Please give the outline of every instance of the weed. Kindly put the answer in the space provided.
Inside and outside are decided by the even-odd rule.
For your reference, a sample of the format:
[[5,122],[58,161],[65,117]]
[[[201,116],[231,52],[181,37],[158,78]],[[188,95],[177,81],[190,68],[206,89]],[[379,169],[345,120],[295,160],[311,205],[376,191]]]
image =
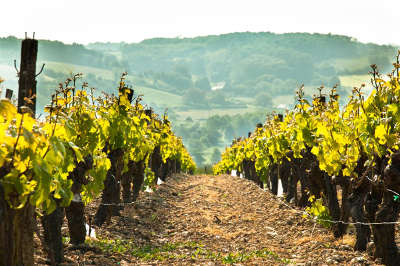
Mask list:
[[64,244],[68,244],[70,241],[70,237],[64,237],[63,235],[62,239],[62,243]]
[[308,215],[304,214],[303,217],[305,218],[309,216],[314,217],[318,223],[327,228],[330,228],[332,224],[329,220],[331,220],[331,217],[327,208],[327,207],[323,205],[323,203],[322,198],[317,199],[316,200],[314,195],[310,196],[308,200],[311,204],[311,206],[310,207],[306,207],[305,210],[306,211]]
[[[275,253],[266,249],[254,251],[238,253],[231,253],[222,255],[220,252],[214,252],[207,249],[200,243],[192,241],[186,242],[167,243],[158,247],[148,245],[140,247],[135,246],[131,240],[122,240],[118,239],[112,240],[103,239],[93,240],[88,239],[87,242],[96,246],[104,252],[110,253],[129,254],[142,260],[151,261],[164,261],[168,259],[186,259],[190,258],[195,259],[209,259],[215,261],[219,261],[225,264],[241,263],[256,257],[263,258],[272,258],[275,260],[288,265],[290,261],[286,259],[282,259]],[[192,250],[191,252],[179,254],[179,250],[183,250],[181,249]]]

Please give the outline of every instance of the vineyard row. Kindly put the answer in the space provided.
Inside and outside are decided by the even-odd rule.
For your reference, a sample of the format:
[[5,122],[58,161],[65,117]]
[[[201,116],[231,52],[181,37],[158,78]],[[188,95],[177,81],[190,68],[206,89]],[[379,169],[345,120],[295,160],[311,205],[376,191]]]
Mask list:
[[[381,258],[386,265],[398,265],[400,257],[395,240],[395,225],[400,209],[400,85],[399,71],[400,67],[398,55],[392,72],[386,76],[381,75],[375,65],[371,66],[371,82],[373,89],[370,95],[366,98],[363,92],[364,84],[353,89],[352,94],[344,107],[339,107],[339,97],[334,86],[327,95],[323,93],[323,87],[319,88],[319,92],[310,104],[305,98],[303,86],[297,92],[297,104],[293,110],[288,110],[285,115],[270,115],[264,124],[258,124],[254,132],[249,134],[248,138],[235,139],[222,155],[221,161],[213,166],[214,174],[229,173],[233,170],[263,187],[265,183],[274,195],[278,193],[278,179],[281,180],[286,202],[293,202],[300,207],[305,207],[308,212],[320,218],[320,222],[331,228],[335,237],[342,237],[346,232],[349,219],[356,223],[356,241],[354,249],[365,251],[369,242],[373,240],[375,257]],[[342,222],[330,223],[329,220]]]
[[[34,118],[35,108],[36,74],[23,69],[24,54],[27,44],[37,48],[37,40],[28,39],[23,41],[20,77],[20,90],[24,82],[33,87],[24,94],[20,91],[18,108],[8,99],[0,99],[0,265],[33,265],[33,232],[37,229],[36,218],[41,221],[44,231],[43,241],[53,266],[63,262],[63,248],[61,230],[65,212],[68,222],[70,241],[73,245],[84,244],[86,234],[84,206],[101,194],[101,201],[93,221],[98,227],[121,211],[121,202],[126,203],[135,201],[142,187],[156,185],[158,176],[163,180],[170,174],[182,171],[193,172],[196,166],[180,139],[173,134],[170,123],[166,114],[161,118],[141,104],[141,96],[134,96],[134,91],[125,84],[126,73],[122,74],[117,91],[117,96],[104,94],[100,97],[94,97],[94,89],[84,82],[80,82],[82,75],[77,73],[60,85],[52,96],[51,103],[45,107],[46,116],[40,120]],[[26,56],[34,59],[28,65],[35,65],[36,55],[31,53]]]

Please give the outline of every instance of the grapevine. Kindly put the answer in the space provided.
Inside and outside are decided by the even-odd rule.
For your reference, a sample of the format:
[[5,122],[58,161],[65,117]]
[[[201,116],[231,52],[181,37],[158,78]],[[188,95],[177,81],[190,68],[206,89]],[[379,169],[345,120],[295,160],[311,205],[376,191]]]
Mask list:
[[[23,113],[19,113],[16,107],[7,99],[0,100],[0,136],[2,140],[0,144],[0,196],[4,197],[10,210],[22,210],[28,205],[33,207],[41,216],[51,260],[55,262],[62,262],[62,248],[61,239],[61,221],[59,216],[61,208],[66,208],[72,244],[84,243],[85,238],[85,227],[84,206],[102,193],[103,199],[98,211],[100,215],[100,225],[113,214],[107,211],[121,209],[118,207],[105,205],[120,204],[119,184],[124,173],[129,173],[135,176],[124,175],[129,182],[123,187],[138,192],[144,184],[153,186],[157,177],[153,172],[161,173],[158,168],[163,168],[167,175],[179,171],[194,171],[196,166],[183,144],[181,139],[175,136],[166,115],[161,121],[155,114],[147,112],[141,102],[141,97],[136,97],[135,103],[131,105],[134,91],[125,85],[126,72],[121,77],[118,89],[118,97],[105,94],[101,97],[94,97],[94,89],[84,82],[78,87],[82,74],[76,74],[62,83],[52,96],[51,103],[45,107],[46,117],[40,120],[33,118],[27,108],[22,108]],[[159,151],[162,160],[158,165],[154,164],[150,165],[150,159],[155,150]],[[106,198],[109,188],[113,189],[111,198]],[[105,210],[105,217],[101,217],[101,210]],[[48,230],[57,230],[54,234],[49,234]]]
[[[399,169],[400,113],[399,52],[393,71],[386,76],[381,75],[375,65],[371,66],[371,84],[373,89],[369,96],[365,97],[364,90],[365,84],[354,88],[346,105],[341,108],[339,104],[339,96],[334,86],[327,95],[323,93],[323,87],[319,88],[311,104],[305,99],[303,86],[297,92],[297,103],[294,109],[287,111],[284,119],[275,114],[270,115],[263,125],[250,134],[248,138],[238,138],[223,153],[220,161],[213,168],[214,174],[227,173],[236,170],[243,173],[245,178],[272,186],[272,193],[277,193],[277,179],[281,178],[287,201],[294,200],[297,205],[304,207],[310,204],[306,199],[310,197],[321,198],[329,211],[330,218],[343,222],[331,224],[335,236],[338,237],[344,234],[350,215],[355,222],[367,223],[392,222],[396,220],[398,215],[398,202],[396,198],[400,193],[400,175],[393,169]],[[393,225],[378,226],[371,225],[375,240],[375,257],[381,257],[385,261],[396,261],[397,248],[394,241],[387,240],[395,233]],[[371,230],[365,225],[357,225],[357,238],[356,249],[365,250]],[[337,184],[342,189],[342,205],[338,201]],[[300,201],[297,196],[297,184],[300,180],[302,195]],[[357,211],[365,206],[366,212]],[[355,208],[351,214],[350,208]]]

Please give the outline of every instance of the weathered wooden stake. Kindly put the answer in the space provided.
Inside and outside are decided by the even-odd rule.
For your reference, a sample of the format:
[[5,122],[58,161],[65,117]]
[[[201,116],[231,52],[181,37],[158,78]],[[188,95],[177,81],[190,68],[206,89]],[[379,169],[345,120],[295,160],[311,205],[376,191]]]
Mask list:
[[[19,80],[18,103],[18,109],[21,113],[21,107],[26,106],[30,108],[34,115],[36,110],[36,97],[31,97],[36,95],[36,84],[37,86],[36,77],[36,66],[38,47],[38,41],[34,39],[26,39],[22,41],[21,54],[21,59],[19,75]],[[26,98],[32,99],[30,101],[26,101]]]
[[[17,210],[9,207],[8,203],[5,199],[5,194],[4,189],[0,182],[0,265],[8,265],[12,266],[27,265],[34,265],[33,255],[34,253],[33,246],[34,214],[34,207],[27,202],[23,208]],[[36,95],[36,64],[38,48],[38,41],[33,39],[26,39],[22,41],[21,56],[21,62],[19,76],[18,111],[21,112],[21,106],[28,106],[32,111],[34,117],[36,105],[36,100],[31,96]],[[3,167],[0,171],[0,180],[10,171]],[[6,95],[7,98],[12,96],[12,91],[7,90]],[[31,98],[31,101],[25,103],[25,98]]]
[[10,100],[12,99],[13,91],[14,90],[6,89],[6,98]]

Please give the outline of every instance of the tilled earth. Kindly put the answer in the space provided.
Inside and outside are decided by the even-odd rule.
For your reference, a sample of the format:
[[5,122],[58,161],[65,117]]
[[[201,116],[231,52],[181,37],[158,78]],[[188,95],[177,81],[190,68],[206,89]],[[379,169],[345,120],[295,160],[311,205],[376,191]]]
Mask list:
[[[96,228],[96,238],[88,238],[86,245],[77,249],[65,242],[65,265],[219,265],[227,263],[240,265],[380,265],[378,261],[374,261],[367,253],[353,252],[354,235],[350,234],[341,239],[334,239],[331,232],[310,220],[303,218],[300,210],[283,203],[280,199],[268,192],[260,189],[253,183],[247,180],[226,175],[215,176],[199,175],[195,176],[177,175],[170,178],[152,193],[143,192],[135,203],[126,205],[120,216],[113,217],[109,223],[100,228]],[[46,264],[46,255],[37,239],[35,259],[37,264]],[[88,207],[87,212],[94,215],[98,201]],[[66,236],[68,231],[64,227],[63,231]]]

